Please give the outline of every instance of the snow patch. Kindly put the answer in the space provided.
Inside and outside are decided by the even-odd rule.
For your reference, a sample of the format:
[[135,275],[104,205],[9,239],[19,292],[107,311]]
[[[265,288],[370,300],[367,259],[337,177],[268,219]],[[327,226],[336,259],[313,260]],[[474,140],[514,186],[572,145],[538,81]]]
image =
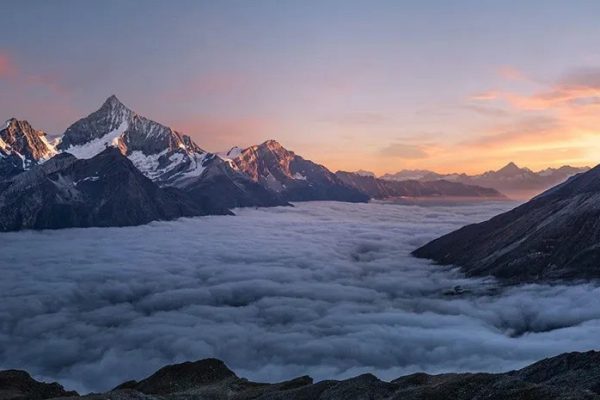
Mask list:
[[91,177],[87,177],[78,181],[73,182],[74,186],[77,186],[79,183],[89,181],[94,182],[99,180],[101,178],[97,176],[89,176]]
[[106,147],[115,146],[115,143],[119,138],[128,128],[128,121],[123,121],[118,128],[106,134],[100,138],[91,141],[85,144],[78,146],[72,146],[65,150],[65,152],[69,153],[80,159],[88,159],[93,157],[103,151]]
[[160,158],[164,156],[168,153],[168,148],[159,153],[148,155],[145,154],[141,151],[135,151],[131,152],[128,157],[133,163],[135,167],[139,170],[146,176],[151,179],[155,179],[156,178],[165,172],[173,168],[171,164],[165,168],[159,170],[160,162]]
[[307,177],[297,172],[292,176],[293,179],[300,180],[305,180],[306,182],[307,178]]
[[44,156],[39,160],[38,160],[41,164],[51,158],[58,153],[54,144],[50,143],[47,139],[46,135],[42,135],[41,134],[40,139],[44,144],[46,146],[47,150]]
[[235,146],[226,152],[220,152],[216,153],[218,157],[219,157],[225,161],[231,161],[241,155],[243,150],[237,146]]
[[[190,165],[188,169],[182,173],[178,175],[175,181],[177,183],[193,178],[201,176],[205,169],[203,164],[209,154],[210,153],[187,153],[190,160]],[[176,155],[175,154],[171,156],[171,158]]]

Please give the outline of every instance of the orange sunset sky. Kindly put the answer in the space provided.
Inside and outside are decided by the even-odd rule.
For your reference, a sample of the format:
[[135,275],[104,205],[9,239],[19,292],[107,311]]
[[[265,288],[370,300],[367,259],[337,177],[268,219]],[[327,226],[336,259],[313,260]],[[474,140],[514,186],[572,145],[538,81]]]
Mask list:
[[220,2],[180,1],[172,4],[158,1],[144,9],[129,1],[88,3],[6,1],[3,5],[3,23],[0,27],[0,107],[3,117],[27,119],[37,128],[59,136],[71,123],[97,109],[108,95],[116,94],[125,104],[141,114],[192,136],[207,151],[221,151],[235,145],[247,146],[275,138],[286,147],[333,170],[370,170],[378,174],[416,168],[447,172],[477,173],[500,167],[510,161],[535,170],[569,164],[574,166],[595,165],[600,161],[600,26],[600,1],[530,1],[525,4],[472,1],[452,2],[426,1]]

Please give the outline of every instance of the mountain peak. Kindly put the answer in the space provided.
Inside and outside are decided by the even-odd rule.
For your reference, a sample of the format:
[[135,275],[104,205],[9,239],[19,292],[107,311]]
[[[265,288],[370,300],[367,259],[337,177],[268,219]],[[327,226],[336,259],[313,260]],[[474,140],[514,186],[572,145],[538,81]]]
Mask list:
[[521,171],[521,168],[517,166],[513,161],[510,162],[499,170],[496,172],[517,172]]
[[27,120],[19,120],[13,117],[9,119],[6,122],[5,128],[13,128],[22,129],[33,130],[33,129]]
[[273,139],[269,139],[260,145],[262,147],[267,147],[271,149],[279,149],[284,147],[277,141]]
[[101,108],[102,109],[129,109],[113,94],[106,99]]
[[5,127],[7,128],[12,125],[14,125],[18,122],[17,118],[12,117],[7,120],[6,121]]

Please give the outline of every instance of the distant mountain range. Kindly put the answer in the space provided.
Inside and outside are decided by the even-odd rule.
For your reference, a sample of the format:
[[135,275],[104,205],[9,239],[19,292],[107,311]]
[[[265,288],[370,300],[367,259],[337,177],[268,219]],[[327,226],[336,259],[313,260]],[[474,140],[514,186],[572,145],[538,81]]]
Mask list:
[[292,201],[327,200],[365,202],[372,198],[383,198],[395,196],[452,196],[489,198],[499,195],[496,191],[472,187],[461,183],[437,182],[391,184],[376,179],[379,189],[375,190],[367,184],[346,174],[337,174],[286,149],[273,139],[245,149],[234,148],[227,152],[216,154],[205,151],[188,136],[137,114],[119,101],[115,96],[111,96],[96,111],[72,124],[57,141],[50,143],[43,131],[35,130],[25,121],[10,119],[0,133],[0,230],[7,230],[96,226],[121,226],[141,224],[153,220],[199,215],[229,213],[234,207],[288,205]]
[[453,264],[461,266],[468,275],[492,275],[509,281],[532,281],[564,279],[600,279],[600,165],[586,172],[579,174],[539,195],[519,207],[481,223],[469,225],[435,240],[416,250],[413,254],[419,257],[429,258],[443,264]]
[[381,179],[365,174],[338,171],[336,174],[344,183],[364,193],[375,199],[384,199],[402,197],[464,197],[498,199],[503,199],[506,197],[496,190],[489,188],[444,180],[423,181],[413,180],[394,181]]
[[493,188],[510,197],[518,199],[528,198],[564,181],[573,175],[587,171],[590,167],[579,167],[563,166],[559,168],[549,168],[536,172],[529,169],[518,167],[515,163],[511,162],[497,171],[490,171],[477,175],[468,175],[463,173],[449,174],[440,174],[427,170],[403,170],[396,173],[383,175],[381,179],[392,181],[417,180],[423,182],[433,181],[442,179],[448,181]]
[[365,374],[344,380],[327,380],[316,382],[309,376],[302,376],[288,381],[270,384],[254,382],[239,377],[219,359],[208,359],[165,366],[141,381],[128,381],[105,393],[79,396],[77,392],[65,390],[59,383],[47,383],[36,381],[25,370],[0,370],[0,398],[6,400],[43,399],[136,400],[230,399],[235,400],[357,400],[369,399],[390,400],[421,400],[452,399],[457,400],[490,399],[502,400],[517,399],[572,400],[600,399],[600,352],[591,351],[584,353],[567,353],[543,360],[518,370],[502,373],[450,373],[435,375],[416,373],[400,377],[389,382],[383,381],[371,374]]

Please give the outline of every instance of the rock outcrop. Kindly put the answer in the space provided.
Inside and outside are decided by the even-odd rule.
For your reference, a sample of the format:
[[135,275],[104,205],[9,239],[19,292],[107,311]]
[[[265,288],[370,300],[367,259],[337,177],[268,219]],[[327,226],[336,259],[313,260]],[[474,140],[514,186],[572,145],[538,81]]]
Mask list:
[[[595,400],[600,399],[600,353],[591,351],[586,353],[570,353],[543,360],[520,370],[497,374],[481,373],[455,373],[436,375],[417,373],[386,382],[369,373],[341,381],[329,380],[315,383],[310,377],[306,376],[275,384],[257,383],[240,378],[221,361],[214,359],[209,359],[167,366],[141,381],[128,381],[108,392],[78,397],[76,393],[64,391],[61,386],[33,381],[26,372],[18,371],[0,371],[0,400],[60,398],[64,399],[165,400],[360,400],[368,399],[381,400],[466,400],[481,399],[504,400]],[[13,380],[2,378],[13,375],[19,376]]]

